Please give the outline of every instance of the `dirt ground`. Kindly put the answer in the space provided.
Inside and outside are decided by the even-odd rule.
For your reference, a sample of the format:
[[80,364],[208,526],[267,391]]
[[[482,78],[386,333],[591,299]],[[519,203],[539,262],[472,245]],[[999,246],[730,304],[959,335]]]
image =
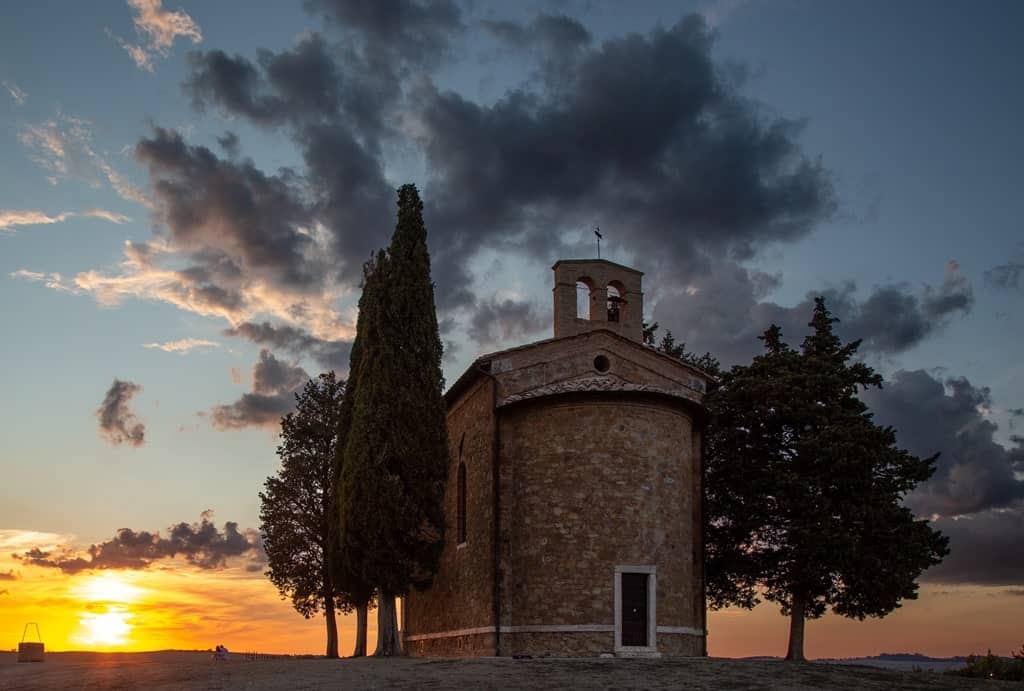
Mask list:
[[549,659],[515,660],[503,658],[465,659],[328,659],[278,657],[250,662],[234,655],[226,662],[214,662],[207,653],[161,652],[153,653],[48,653],[44,663],[17,663],[16,653],[0,653],[0,689],[11,691],[26,689],[245,689],[249,690],[362,689],[534,689],[544,688],[577,689],[833,689],[1021,689],[1020,684],[967,679],[927,672],[905,673],[860,667],[808,663],[795,665],[776,661],[736,660],[713,658],[664,659]]

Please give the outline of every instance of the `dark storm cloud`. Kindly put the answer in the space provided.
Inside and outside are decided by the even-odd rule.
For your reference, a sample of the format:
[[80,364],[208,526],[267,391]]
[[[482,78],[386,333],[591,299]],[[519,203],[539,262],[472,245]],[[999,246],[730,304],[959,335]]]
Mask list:
[[399,60],[412,65],[433,65],[448,52],[451,35],[464,29],[460,7],[451,0],[307,0],[305,5],[311,13],[324,15],[341,31],[354,36],[365,42],[365,49],[373,55],[374,61]]
[[1010,436],[1010,442],[1015,445],[1007,452],[1009,461],[1015,472],[1024,473],[1024,436],[1014,434]]
[[950,553],[939,565],[926,570],[921,579],[932,582],[983,585],[1009,585],[1018,586],[1024,582],[1024,505],[1019,504],[1007,510],[990,510],[957,519],[943,518],[935,521],[931,524],[950,538]]
[[234,272],[244,271],[251,275],[263,276],[275,283],[293,288],[318,288],[324,272],[315,260],[316,248],[314,240],[300,229],[311,222],[311,215],[292,174],[285,170],[278,175],[266,175],[249,161],[238,162],[222,160],[206,147],[187,145],[178,133],[157,127],[152,137],[139,140],[135,151],[137,159],[148,166],[155,197],[158,202],[160,219],[169,231],[176,247],[204,260],[200,265],[210,272],[226,267]]
[[992,407],[988,387],[977,387],[965,378],[949,378],[943,381],[922,370],[896,372],[881,390],[869,390],[861,395],[874,413],[877,424],[893,426],[898,444],[916,455],[927,456],[940,452],[935,474],[907,497],[907,505],[919,515],[953,516],[1006,507],[1024,498],[1024,482],[1014,476],[1015,453],[995,441],[997,426],[984,414]]
[[580,22],[563,14],[552,14],[540,12],[529,25],[506,20],[485,20],[480,23],[496,39],[512,48],[521,49],[539,44],[561,52],[578,49],[590,44],[591,34]]
[[[454,3],[397,2],[385,4],[320,0],[308,3],[310,10],[327,15],[347,39],[332,50],[321,36],[305,37],[294,50],[276,54],[262,51],[256,62],[215,51],[194,54],[186,88],[199,107],[210,105],[265,126],[285,125],[303,153],[314,214],[331,235],[333,255],[344,279],[354,283],[369,252],[382,243],[391,224],[393,191],[384,177],[380,146],[384,140],[408,146],[386,123],[406,121],[426,156],[430,176],[424,197],[441,307],[473,306],[467,263],[480,248],[495,247],[548,260],[563,244],[563,232],[593,225],[630,229],[630,249],[654,262],[701,267],[725,255],[746,259],[762,245],[800,238],[836,208],[830,176],[798,148],[801,123],[776,117],[740,95],[732,71],[719,69],[710,58],[714,35],[698,16],[689,16],[672,27],[592,45],[586,29],[570,17],[543,14],[521,30],[552,48],[538,51],[539,77],[488,106],[436,89],[428,78],[402,79],[404,68],[433,63],[449,50],[449,39],[462,28],[461,12]],[[492,32],[515,31],[513,24],[491,23]],[[555,54],[563,56],[556,70],[548,69]]]
[[973,290],[955,261],[947,264],[945,277],[940,288],[925,286],[916,292],[906,284],[879,285],[862,301],[856,298],[856,285],[852,282],[810,293],[797,305],[786,307],[762,298],[781,283],[779,277],[749,270],[733,262],[721,262],[708,273],[694,276],[689,291],[683,290],[660,299],[653,307],[653,319],[696,353],[710,351],[727,365],[747,362],[762,351],[758,338],[771,324],[779,324],[787,341],[796,347],[807,334],[816,296],[823,296],[830,311],[840,320],[834,329],[846,341],[862,339],[861,352],[891,355],[910,349],[940,330],[955,316],[967,313],[973,303]]
[[343,91],[341,78],[336,64],[320,35],[313,34],[302,39],[293,50],[275,53],[263,50],[258,53],[258,65],[240,55],[230,56],[222,51],[191,52],[188,57],[191,72],[183,85],[184,92],[190,96],[194,107],[202,112],[209,104],[229,113],[244,116],[258,124],[267,125],[335,118],[340,112]]
[[99,422],[100,434],[113,444],[118,445],[126,443],[138,448],[145,443],[145,425],[139,421],[129,407],[129,402],[143,388],[139,385],[128,381],[122,381],[115,378],[111,386],[106,393],[100,407],[96,412]]
[[269,322],[257,323],[246,322],[223,331],[225,335],[240,336],[260,345],[267,345],[280,350],[285,350],[297,356],[308,356],[313,358],[323,367],[340,373],[347,371],[349,355],[352,343],[348,341],[330,341],[317,338],[305,330],[285,325],[281,326],[273,326]]
[[546,328],[550,322],[549,315],[539,314],[535,305],[524,301],[493,298],[476,303],[467,334],[480,345],[493,345],[519,341]]
[[323,38],[315,34],[302,40],[294,50],[277,53],[259,51],[259,66],[240,56],[230,57],[218,50],[190,55],[191,73],[184,86],[198,109],[211,105],[230,115],[244,117],[261,126],[285,125],[302,152],[307,169],[303,184],[309,200],[308,214],[323,225],[331,238],[331,253],[337,261],[342,278],[358,281],[360,267],[372,250],[385,240],[391,220],[393,189],[384,176],[380,152],[381,140],[392,135],[390,110],[400,95],[397,76],[384,67],[369,65],[362,55],[350,49],[341,49],[338,59],[329,53]]
[[481,106],[451,92],[422,87],[414,100],[422,105],[423,143],[434,177],[427,193],[435,225],[449,236],[444,243],[466,257],[483,244],[502,242],[514,237],[537,254],[548,255],[561,229],[590,227],[597,218],[603,227],[628,228],[630,249],[647,258],[691,265],[703,251],[746,258],[760,245],[799,238],[834,210],[835,200],[828,174],[801,153],[796,143],[801,124],[769,116],[737,95],[734,86],[723,79],[711,60],[712,35],[699,17],[690,16],[668,29],[657,29],[648,36],[631,35],[583,52],[574,65],[571,79],[554,92],[542,87],[512,91],[492,106]]
[[296,135],[306,163],[310,188],[315,200],[315,214],[331,234],[333,255],[341,265],[343,278],[354,284],[361,279],[363,265],[373,251],[385,243],[394,225],[394,188],[385,180],[382,161],[359,143],[347,128],[328,125],[307,127]]
[[280,361],[268,349],[261,349],[259,360],[252,369],[253,383],[252,391],[244,394],[234,403],[214,407],[210,413],[213,425],[221,430],[234,430],[252,426],[273,426],[278,424],[282,416],[294,410],[295,404],[294,395],[309,378],[308,374],[300,367]]
[[579,21],[566,15],[540,12],[528,25],[506,20],[483,20],[481,24],[505,50],[524,54],[537,61],[537,68],[531,77],[553,93],[572,84],[575,67],[585,48],[591,44],[592,35]]
[[232,158],[237,156],[239,152],[239,137],[234,132],[226,131],[223,136],[217,137],[217,142],[228,156]]
[[267,102],[266,97],[259,93],[262,89],[261,77],[255,65],[241,56],[231,56],[220,50],[204,52],[189,52],[188,61],[192,71],[183,86],[184,91],[192,97],[193,106],[198,110],[204,109],[209,98],[226,110],[241,113],[258,122],[267,123],[274,122],[278,116],[275,102]]
[[984,275],[986,282],[990,285],[997,288],[1009,290],[1015,290],[1021,288],[1024,284],[1021,279],[1024,274],[1024,263],[1018,262],[1010,262],[1008,263],[996,266],[986,271]]
[[946,272],[942,285],[936,290],[926,287],[922,303],[924,313],[931,318],[941,318],[956,312],[969,312],[974,303],[973,289],[967,277],[961,273],[958,262],[952,260],[947,263]]
[[212,522],[210,512],[204,512],[199,523],[180,523],[170,526],[164,538],[159,532],[137,531],[127,528],[119,530],[113,539],[90,546],[84,555],[67,549],[47,551],[35,548],[14,557],[27,564],[58,569],[66,573],[77,573],[85,570],[104,569],[144,569],[159,560],[183,556],[189,563],[203,569],[222,568],[229,557],[260,557],[261,544],[256,530],[239,531],[237,523],[228,521],[220,531]]

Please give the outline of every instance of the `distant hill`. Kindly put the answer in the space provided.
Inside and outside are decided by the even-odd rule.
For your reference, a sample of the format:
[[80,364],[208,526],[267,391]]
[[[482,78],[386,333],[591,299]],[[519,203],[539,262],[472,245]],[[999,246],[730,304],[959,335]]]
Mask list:
[[942,658],[931,657],[918,653],[883,653],[875,656],[854,658],[823,658],[815,661],[827,664],[842,664],[877,667],[887,669],[903,671],[912,671],[916,670],[942,672],[947,670],[960,668],[966,666],[966,656],[961,656]]

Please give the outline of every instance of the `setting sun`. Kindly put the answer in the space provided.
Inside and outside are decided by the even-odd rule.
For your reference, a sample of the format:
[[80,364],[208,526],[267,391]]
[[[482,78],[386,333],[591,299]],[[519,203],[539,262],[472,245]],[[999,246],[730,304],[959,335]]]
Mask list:
[[113,646],[120,646],[129,642],[128,637],[133,627],[127,622],[132,616],[121,607],[112,607],[103,613],[96,613],[88,612],[82,615],[79,621],[81,627],[86,632],[78,639],[94,647]]
[[127,574],[106,572],[91,576],[82,581],[73,591],[78,600],[84,605],[86,611],[81,614],[78,620],[78,628],[74,636],[74,640],[94,648],[121,647],[134,643],[130,636],[133,626],[130,622],[134,616],[128,607],[132,603],[139,603],[144,593],[143,589],[130,583]]

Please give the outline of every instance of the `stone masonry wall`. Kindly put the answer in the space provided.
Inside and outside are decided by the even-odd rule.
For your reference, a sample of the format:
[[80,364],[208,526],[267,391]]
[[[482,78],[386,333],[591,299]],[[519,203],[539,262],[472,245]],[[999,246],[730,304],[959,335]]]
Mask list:
[[[662,626],[702,628],[701,567],[695,542],[700,539],[700,524],[695,522],[699,467],[693,444],[692,420],[683,407],[664,400],[595,394],[535,400],[499,410],[502,532],[501,557],[501,624],[506,627],[539,626],[597,626],[614,624],[614,582],[616,565],[652,565],[657,567],[656,624]],[[538,640],[554,647],[548,654],[583,654],[613,651],[609,634],[503,635],[499,654],[540,654]],[[577,643],[559,643],[572,637]]]
[[[421,593],[413,591],[406,597],[405,636],[457,631],[494,625],[493,589],[494,577],[493,492],[493,381],[482,376],[448,411],[447,421],[451,458],[444,501],[446,520],[445,546],[441,556],[439,571],[430,589]],[[409,654],[433,655],[444,654],[494,654],[493,636],[468,635],[455,639],[434,638],[429,640],[406,641]],[[457,545],[457,476],[461,445],[461,461],[466,463],[467,513],[467,539],[465,544]]]

